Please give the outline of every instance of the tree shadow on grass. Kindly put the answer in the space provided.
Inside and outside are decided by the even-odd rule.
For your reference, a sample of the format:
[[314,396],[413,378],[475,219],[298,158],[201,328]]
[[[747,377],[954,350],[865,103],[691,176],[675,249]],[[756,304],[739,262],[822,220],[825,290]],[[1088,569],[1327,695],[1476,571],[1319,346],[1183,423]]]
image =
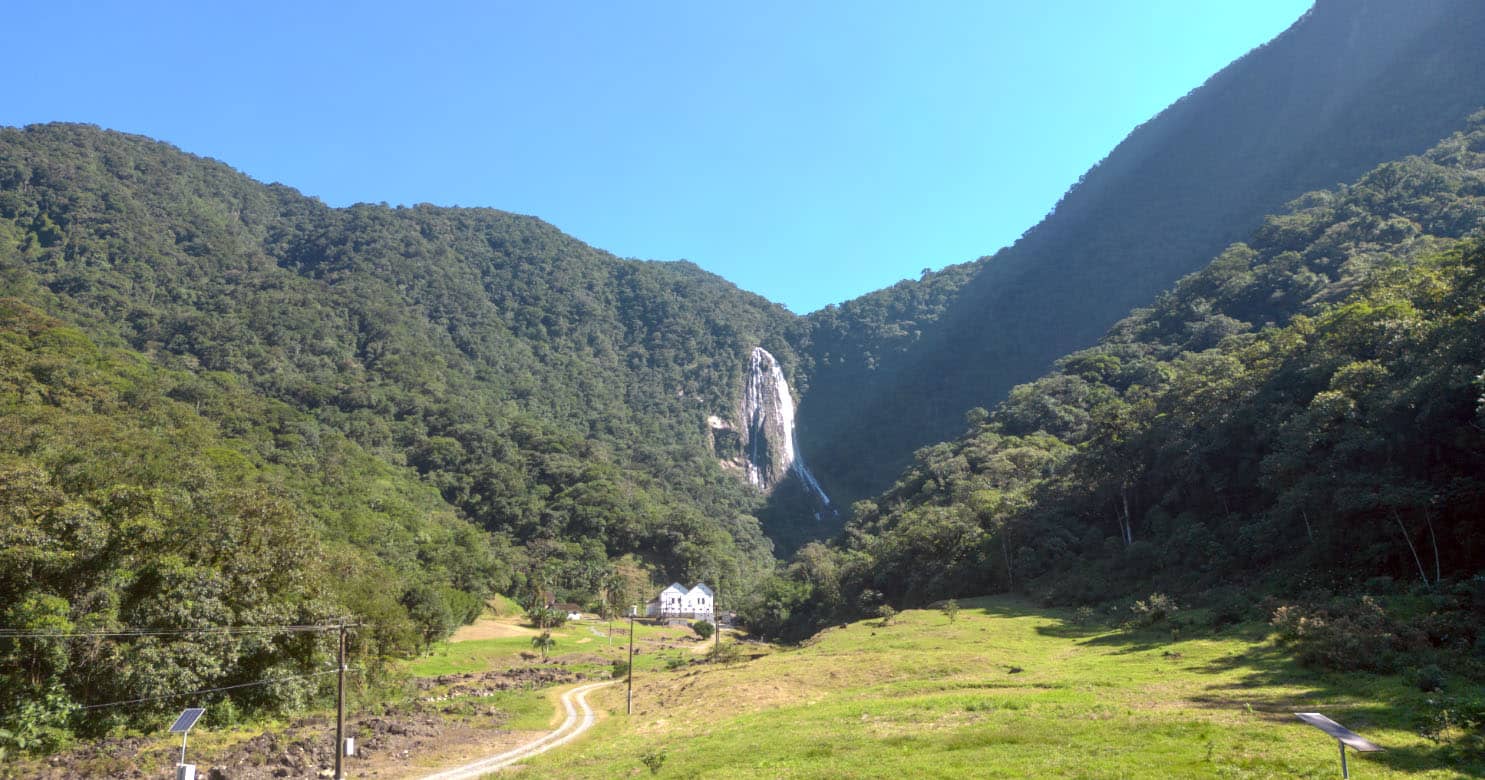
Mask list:
[[[1169,626],[1154,628],[1121,628],[1093,622],[1079,624],[1067,611],[1041,608],[1007,596],[961,601],[963,606],[991,617],[1039,617],[1053,621],[1035,628],[1039,635],[1069,640],[1081,646],[1102,648],[1116,655],[1146,653],[1178,645],[1180,641],[1217,637],[1242,640],[1245,649],[1203,662],[1182,664],[1187,671],[1216,678],[1200,692],[1185,699],[1194,705],[1214,710],[1243,710],[1273,724],[1290,724],[1297,729],[1311,729],[1294,717],[1295,711],[1319,711],[1366,737],[1369,731],[1400,731],[1418,735],[1439,696],[1421,693],[1400,675],[1317,670],[1300,664],[1291,650],[1268,639],[1268,626],[1250,623],[1215,632],[1208,627],[1183,625],[1179,640],[1171,639]],[[1372,762],[1398,772],[1450,771],[1485,778],[1485,754],[1467,753],[1451,745],[1416,742],[1407,745],[1389,744],[1386,739],[1377,740],[1386,750],[1375,754],[1351,754],[1351,761]],[[1316,740],[1331,739],[1316,730]],[[1178,651],[1173,651],[1172,660],[1180,664]]]

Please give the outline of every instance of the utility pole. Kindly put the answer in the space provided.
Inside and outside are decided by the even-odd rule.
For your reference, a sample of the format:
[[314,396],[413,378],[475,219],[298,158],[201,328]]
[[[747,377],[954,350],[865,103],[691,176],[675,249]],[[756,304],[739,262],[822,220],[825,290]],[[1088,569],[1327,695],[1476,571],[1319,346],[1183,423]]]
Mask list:
[[335,752],[334,775],[335,780],[344,780],[343,766],[344,740],[344,683],[346,667],[346,626],[343,619],[338,627],[338,670],[337,693],[337,715],[335,745]]
[[713,607],[714,647],[714,654],[719,660],[721,629],[721,625],[720,621],[721,613],[720,603],[721,579],[719,574],[717,581],[717,590],[715,595]]
[[628,670],[626,710],[626,715],[632,714],[632,686],[634,673],[633,660],[634,632],[634,623],[636,608],[631,607],[629,618],[630,628],[628,659]]

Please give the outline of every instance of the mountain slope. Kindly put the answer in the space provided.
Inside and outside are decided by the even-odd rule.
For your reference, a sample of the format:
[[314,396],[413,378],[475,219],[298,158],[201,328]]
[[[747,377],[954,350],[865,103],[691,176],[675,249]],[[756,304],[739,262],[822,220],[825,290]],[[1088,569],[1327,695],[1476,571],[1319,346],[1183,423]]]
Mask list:
[[512,583],[511,549],[461,518],[408,469],[392,467],[306,415],[255,394],[232,375],[163,370],[132,349],[100,346],[75,329],[12,299],[0,298],[0,625],[9,630],[55,632],[147,629],[164,634],[103,639],[0,638],[0,750],[37,742],[68,721],[80,731],[98,731],[120,722],[159,718],[179,701],[161,700],[83,712],[71,708],[287,676],[283,685],[243,690],[235,704],[248,710],[297,705],[321,689],[331,648],[322,638],[276,633],[229,635],[224,626],[305,625],[354,615],[370,623],[356,638],[354,651],[369,661],[411,654],[479,613],[485,596]]
[[[1350,186],[1308,194],[1279,216],[1113,328],[1100,345],[1062,358],[1056,371],[1012,391],[994,413],[975,415],[964,437],[923,449],[892,490],[859,505],[838,547],[807,546],[758,607],[760,625],[801,636],[885,600],[913,605],[947,597],[1014,588],[1059,603],[1096,603],[1121,594],[1278,590],[1356,590],[1374,576],[1414,582],[1435,593],[1456,582],[1467,609],[1485,562],[1485,540],[1477,519],[1485,508],[1485,341],[1485,111],[1422,157],[1383,164]],[[1478,631],[1438,628],[1437,641],[1468,648]]]
[[293,405],[395,464],[409,463],[451,503],[485,527],[537,545],[526,575],[581,593],[595,593],[608,559],[639,552],[664,576],[750,582],[772,562],[754,516],[761,497],[717,466],[705,422],[709,414],[734,415],[752,348],[763,345],[792,367],[797,361],[786,337],[800,322],[783,310],[690,265],[623,261],[576,241],[537,219],[488,210],[360,205],[335,210],[284,187],[261,185],[224,166],[142,138],[71,124],[0,130],[0,224],[5,290],[82,326],[99,338],[116,339],[181,370],[229,372],[268,396]]
[[[876,342],[849,344],[817,337],[811,352],[813,368],[800,412],[802,445],[828,491],[847,501],[883,490],[908,462],[914,449],[955,435],[970,408],[994,406],[1015,384],[1035,378],[1058,357],[1092,343],[1114,322],[1260,224],[1261,217],[1304,192],[1353,179],[1381,162],[1421,152],[1485,102],[1485,5],[1467,0],[1331,0],[1321,3],[1277,39],[1241,58],[1133,133],[1074,186],[1045,220],[996,256],[946,270],[958,289],[920,292],[914,282],[901,285],[900,298],[944,297],[926,321],[920,316]],[[852,313],[868,301],[810,315],[831,331],[872,332],[870,320]],[[931,277],[926,287],[943,286],[944,280]]]

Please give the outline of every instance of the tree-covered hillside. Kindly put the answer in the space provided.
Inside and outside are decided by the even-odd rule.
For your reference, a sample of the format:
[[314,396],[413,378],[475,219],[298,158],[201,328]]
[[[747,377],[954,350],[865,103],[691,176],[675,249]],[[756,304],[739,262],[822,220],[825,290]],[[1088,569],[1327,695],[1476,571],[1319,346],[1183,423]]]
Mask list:
[[101,347],[80,331],[12,299],[0,299],[0,627],[56,634],[127,630],[163,633],[119,639],[0,638],[0,749],[40,739],[65,724],[95,731],[128,718],[156,716],[179,701],[147,702],[124,709],[81,710],[77,707],[282,677],[295,678],[277,686],[244,691],[238,705],[274,707],[301,702],[319,689],[330,646],[295,634],[170,633],[242,626],[304,625],[345,618],[366,620],[356,651],[365,659],[410,654],[478,613],[486,595],[510,585],[517,556],[506,541],[467,523],[408,469],[390,466],[335,431],[282,403],[262,398],[230,373],[167,371],[132,349]]
[[754,517],[762,499],[716,465],[705,423],[708,414],[734,416],[749,352],[760,343],[793,367],[792,333],[803,326],[791,314],[690,265],[625,261],[590,248],[536,219],[491,210],[363,205],[335,210],[282,186],[263,186],[221,165],[146,139],[71,124],[0,130],[0,265],[5,293],[27,301],[107,342],[127,344],[174,370],[228,373],[263,395],[288,404],[394,465],[409,464],[470,520],[528,546],[535,558],[527,571],[560,588],[593,594],[610,559],[637,552],[667,578],[718,577],[743,587],[771,565],[770,549]]
[[[972,411],[962,438],[923,449],[891,491],[858,504],[839,544],[806,546],[761,602],[754,619],[775,632],[799,636],[882,603],[918,605],[943,598],[1003,590],[1022,590],[1054,603],[1093,603],[1157,590],[1200,597],[1243,585],[1245,592],[1353,591],[1378,576],[1443,594],[1455,582],[1467,591],[1485,569],[1485,337],[1485,115],[1426,154],[1379,166],[1352,185],[1309,195],[1114,328],[1098,346],[1062,358],[1054,372],[1016,389],[992,412]],[[1479,630],[1450,625],[1434,639],[1469,647]]]
[[914,449],[955,436],[968,409],[998,404],[1012,387],[1046,372],[1058,357],[1093,344],[1113,323],[1260,225],[1262,218],[1304,192],[1352,180],[1382,162],[1422,152],[1485,103],[1485,4],[1470,0],[1325,0],[1280,37],[1240,59],[1135,131],[1075,185],[1041,224],[995,256],[810,316],[820,329],[811,349],[810,391],[800,409],[801,440],[807,458],[830,493],[850,501],[883,491],[910,461]]

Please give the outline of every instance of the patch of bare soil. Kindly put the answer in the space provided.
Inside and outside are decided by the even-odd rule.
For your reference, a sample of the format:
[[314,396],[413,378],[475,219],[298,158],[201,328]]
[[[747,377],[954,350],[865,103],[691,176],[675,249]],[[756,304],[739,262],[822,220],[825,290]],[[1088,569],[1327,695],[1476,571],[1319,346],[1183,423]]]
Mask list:
[[534,636],[538,634],[537,630],[517,623],[507,619],[482,619],[474,623],[460,628],[448,639],[452,643],[497,638],[503,638],[523,636]]

